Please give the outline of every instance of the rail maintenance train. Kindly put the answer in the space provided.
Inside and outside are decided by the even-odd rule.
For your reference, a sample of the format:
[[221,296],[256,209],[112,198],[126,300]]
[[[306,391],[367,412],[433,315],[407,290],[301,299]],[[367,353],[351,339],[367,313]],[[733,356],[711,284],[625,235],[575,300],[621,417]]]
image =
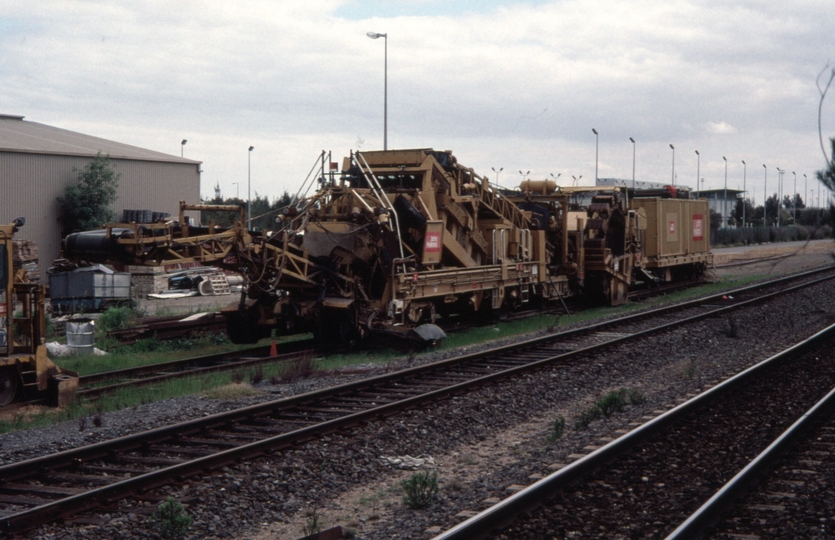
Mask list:
[[[246,285],[240,299],[222,310],[232,342],[249,344],[269,335],[308,332],[330,342],[348,342],[368,337],[396,337],[419,342],[444,337],[435,319],[456,315],[481,316],[582,294],[616,306],[626,301],[628,290],[636,281],[657,282],[698,275],[713,263],[709,242],[709,211],[707,201],[664,198],[631,198],[622,187],[558,187],[554,181],[523,181],[518,191],[504,192],[456,160],[451,151],[403,150],[350,152],[340,167],[323,151],[300,192],[317,188],[282,211],[272,231],[247,230],[245,208],[226,205],[191,205],[181,202],[179,220],[144,223],[110,223],[101,230],[72,234],[63,242],[63,256],[71,260],[136,265],[163,265],[178,262],[200,262],[243,274]],[[187,211],[225,211],[237,213],[233,227],[189,225]]]

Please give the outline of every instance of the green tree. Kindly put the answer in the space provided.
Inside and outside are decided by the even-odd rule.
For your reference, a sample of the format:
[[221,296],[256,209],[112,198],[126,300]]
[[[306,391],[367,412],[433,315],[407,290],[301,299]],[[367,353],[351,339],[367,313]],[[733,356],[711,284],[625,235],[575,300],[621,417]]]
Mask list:
[[744,215],[746,221],[750,223],[754,220],[755,216],[754,217],[755,209],[751,200],[746,198],[737,198],[734,207],[731,212],[731,219],[735,226],[742,226],[743,214],[743,204],[745,210]]
[[830,138],[830,142],[832,147],[831,158],[828,159],[826,168],[821,170],[817,171],[816,175],[817,179],[823,183],[829,190],[835,190],[835,138]]
[[96,157],[81,170],[73,167],[73,172],[77,175],[75,183],[68,185],[63,196],[57,198],[60,208],[60,215],[58,219],[62,225],[62,234],[66,235],[77,230],[85,231],[95,229],[108,222],[114,220],[115,214],[110,206],[117,200],[118,181],[121,175],[115,172],[113,163],[108,156],[102,156],[100,151]]

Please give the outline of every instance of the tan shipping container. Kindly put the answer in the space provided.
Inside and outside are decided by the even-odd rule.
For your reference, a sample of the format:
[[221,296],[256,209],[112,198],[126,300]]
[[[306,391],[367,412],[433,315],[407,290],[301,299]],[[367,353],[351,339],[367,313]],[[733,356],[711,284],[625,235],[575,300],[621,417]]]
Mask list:
[[686,255],[694,255],[710,252],[709,235],[709,217],[708,202],[703,200],[665,199],[649,198],[645,199],[637,198],[631,201],[632,210],[643,209],[646,216],[646,227],[642,239],[644,256],[650,260],[658,260]]

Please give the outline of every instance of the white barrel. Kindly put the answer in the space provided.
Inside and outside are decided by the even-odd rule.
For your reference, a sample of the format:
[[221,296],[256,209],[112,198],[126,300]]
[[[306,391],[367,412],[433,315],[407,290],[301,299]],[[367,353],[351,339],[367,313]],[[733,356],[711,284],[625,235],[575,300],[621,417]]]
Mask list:
[[74,354],[87,355],[92,355],[95,344],[95,327],[91,320],[76,320],[66,322],[66,337],[68,346]]

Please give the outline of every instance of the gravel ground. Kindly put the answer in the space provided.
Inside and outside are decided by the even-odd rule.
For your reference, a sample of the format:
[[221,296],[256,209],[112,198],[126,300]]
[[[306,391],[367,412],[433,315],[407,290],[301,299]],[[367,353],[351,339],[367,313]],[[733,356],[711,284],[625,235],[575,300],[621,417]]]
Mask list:
[[[507,496],[509,485],[531,483],[531,475],[548,474],[548,468],[647,413],[670,406],[679,399],[780,349],[783,344],[835,322],[835,285],[827,284],[747,312],[737,320],[738,338],[727,338],[727,320],[719,319],[659,337],[656,343],[621,350],[571,368],[542,372],[521,377],[514,384],[493,386],[417,411],[408,412],[297,448],[158,491],[157,498],[170,494],[184,502],[195,519],[189,538],[299,538],[314,509],[324,527],[339,524],[352,530],[358,538],[425,538],[460,521],[455,514],[482,509],[486,498]],[[264,395],[224,403],[197,395],[102,415],[102,424],[72,422],[0,436],[0,464],[110,438],[348,380],[350,376],[315,379],[291,386],[273,387],[261,382]],[[155,538],[147,517],[155,505],[149,501],[126,500],[108,514],[87,516],[92,524],[51,525],[32,532],[32,538]],[[441,488],[437,504],[419,512],[403,506],[398,482],[411,474],[381,463],[380,456],[431,455],[437,462]],[[583,430],[574,429],[573,417],[605,393],[620,387],[637,388],[647,396],[647,402]],[[831,241],[786,259],[718,270],[719,275],[782,273],[831,262]],[[558,415],[567,419],[567,432],[558,442],[548,442],[549,431]]]

